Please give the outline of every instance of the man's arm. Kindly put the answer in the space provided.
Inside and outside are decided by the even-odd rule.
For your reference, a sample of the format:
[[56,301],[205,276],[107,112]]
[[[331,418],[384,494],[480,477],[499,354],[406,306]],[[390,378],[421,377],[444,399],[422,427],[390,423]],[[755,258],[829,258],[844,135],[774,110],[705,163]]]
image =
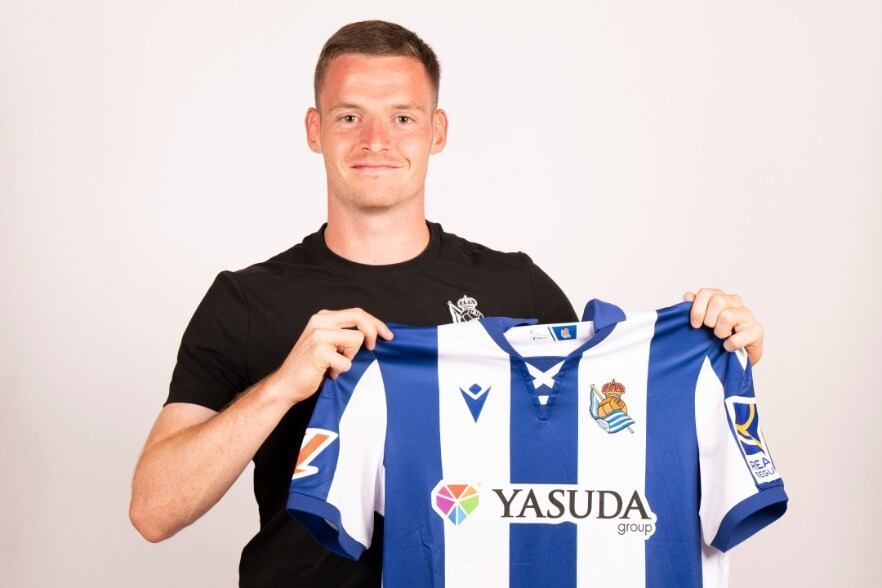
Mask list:
[[312,317],[292,350],[279,368],[241,394],[227,407],[219,412],[194,404],[173,402],[163,408],[149,435],[134,473],[129,515],[134,526],[148,541],[157,542],[170,537],[202,516],[225,494],[290,407],[316,393],[327,370],[332,378],[351,368],[351,360],[363,343],[372,350],[378,335],[390,340],[393,334],[382,322],[359,308],[336,311],[320,311]]
[[202,516],[226,493],[268,436],[291,406],[268,377],[241,394],[228,408],[219,413],[204,406],[187,403],[172,403],[163,407],[149,435],[134,474],[129,514],[131,522],[147,541],[158,542],[170,537]]

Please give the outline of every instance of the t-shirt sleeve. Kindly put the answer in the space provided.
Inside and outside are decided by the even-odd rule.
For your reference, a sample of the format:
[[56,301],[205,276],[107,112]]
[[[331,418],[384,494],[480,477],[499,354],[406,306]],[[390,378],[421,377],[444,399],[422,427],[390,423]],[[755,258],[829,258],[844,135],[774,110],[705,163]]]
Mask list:
[[576,322],[578,317],[572,304],[562,290],[525,252],[524,255],[530,277],[535,310],[535,318],[539,319],[539,323]]
[[788,497],[784,490],[783,481],[774,463],[761,427],[753,383],[752,370],[744,350],[726,352],[720,340],[715,340],[704,360],[696,386],[696,432],[699,454],[701,493],[699,513],[704,542],[724,552],[737,545],[776,520],[786,511]]
[[320,390],[314,411],[304,437],[291,480],[287,509],[290,514],[300,520],[320,543],[333,552],[351,559],[358,559],[371,542],[375,513],[384,514],[384,451],[386,431],[386,406],[385,391],[378,362],[371,351],[363,347],[355,357],[351,368],[334,379],[326,378]]
[[246,300],[231,271],[222,271],[217,275],[195,311],[183,334],[171,380],[165,405],[175,402],[195,403],[219,411],[239,393],[250,385],[247,374],[245,354],[248,326],[248,318]]

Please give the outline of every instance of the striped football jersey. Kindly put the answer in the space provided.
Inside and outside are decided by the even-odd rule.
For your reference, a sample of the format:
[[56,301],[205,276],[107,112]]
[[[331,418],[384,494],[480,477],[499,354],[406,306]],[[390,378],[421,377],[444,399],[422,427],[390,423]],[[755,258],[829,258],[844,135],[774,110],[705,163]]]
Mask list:
[[784,514],[788,499],[759,422],[750,364],[743,350],[728,353],[710,328],[689,326],[690,301],[653,311],[629,311],[593,298],[579,323],[538,324],[536,319],[489,317],[429,328],[390,324],[395,338],[358,351],[350,370],[323,384],[293,472],[287,507],[328,549],[355,560],[371,542],[375,512],[384,516],[383,582],[386,587],[450,586],[536,587],[613,586],[660,588],[727,586],[729,550]]

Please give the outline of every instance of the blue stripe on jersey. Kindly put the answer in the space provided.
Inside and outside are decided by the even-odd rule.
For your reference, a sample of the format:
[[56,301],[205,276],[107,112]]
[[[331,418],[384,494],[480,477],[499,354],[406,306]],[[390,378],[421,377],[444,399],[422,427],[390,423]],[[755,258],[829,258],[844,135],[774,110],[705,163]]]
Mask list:
[[743,368],[735,353],[731,353],[725,350],[722,340],[718,340],[717,345],[712,346],[708,351],[708,357],[717,376],[723,384],[725,397],[736,395],[753,397],[752,376],[749,365]]
[[387,588],[421,586],[444,586],[444,521],[431,509],[431,491],[443,477],[440,444],[439,390],[437,356],[437,328],[411,328],[401,325],[388,324],[395,336],[392,341],[384,342],[379,339],[374,352],[380,359],[380,367],[386,390],[387,414],[387,441],[385,447],[385,526],[384,530],[383,583]]
[[[700,485],[698,450],[695,432],[695,384],[713,333],[708,329],[692,329],[688,325],[691,302],[685,302],[659,310],[650,349],[647,394],[645,495],[658,520],[656,531],[646,544],[646,588],[677,588],[702,585],[701,552],[702,541],[697,513]],[[682,486],[685,493],[674,495],[670,494],[671,479],[682,480],[673,486]]]
[[577,528],[573,522],[555,524],[512,523],[509,528],[510,544],[509,555],[510,561],[509,588],[564,587],[575,587],[577,571],[576,560]]
[[[574,357],[565,364],[558,375],[558,390],[554,401],[556,408],[544,419],[539,419],[532,403],[531,385],[532,379],[518,357],[511,360],[510,476],[512,484],[576,484],[578,480],[578,408],[577,369],[579,357]],[[576,585],[576,527],[573,522],[555,524],[511,523],[509,530],[510,588],[545,586],[565,587]]]

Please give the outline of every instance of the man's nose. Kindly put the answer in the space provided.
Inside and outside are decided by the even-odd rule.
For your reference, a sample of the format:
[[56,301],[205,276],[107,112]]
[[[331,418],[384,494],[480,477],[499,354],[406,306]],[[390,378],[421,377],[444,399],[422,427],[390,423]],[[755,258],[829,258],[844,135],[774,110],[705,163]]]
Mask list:
[[372,117],[363,125],[362,140],[362,148],[374,152],[378,152],[389,148],[389,130],[382,119],[376,117]]

